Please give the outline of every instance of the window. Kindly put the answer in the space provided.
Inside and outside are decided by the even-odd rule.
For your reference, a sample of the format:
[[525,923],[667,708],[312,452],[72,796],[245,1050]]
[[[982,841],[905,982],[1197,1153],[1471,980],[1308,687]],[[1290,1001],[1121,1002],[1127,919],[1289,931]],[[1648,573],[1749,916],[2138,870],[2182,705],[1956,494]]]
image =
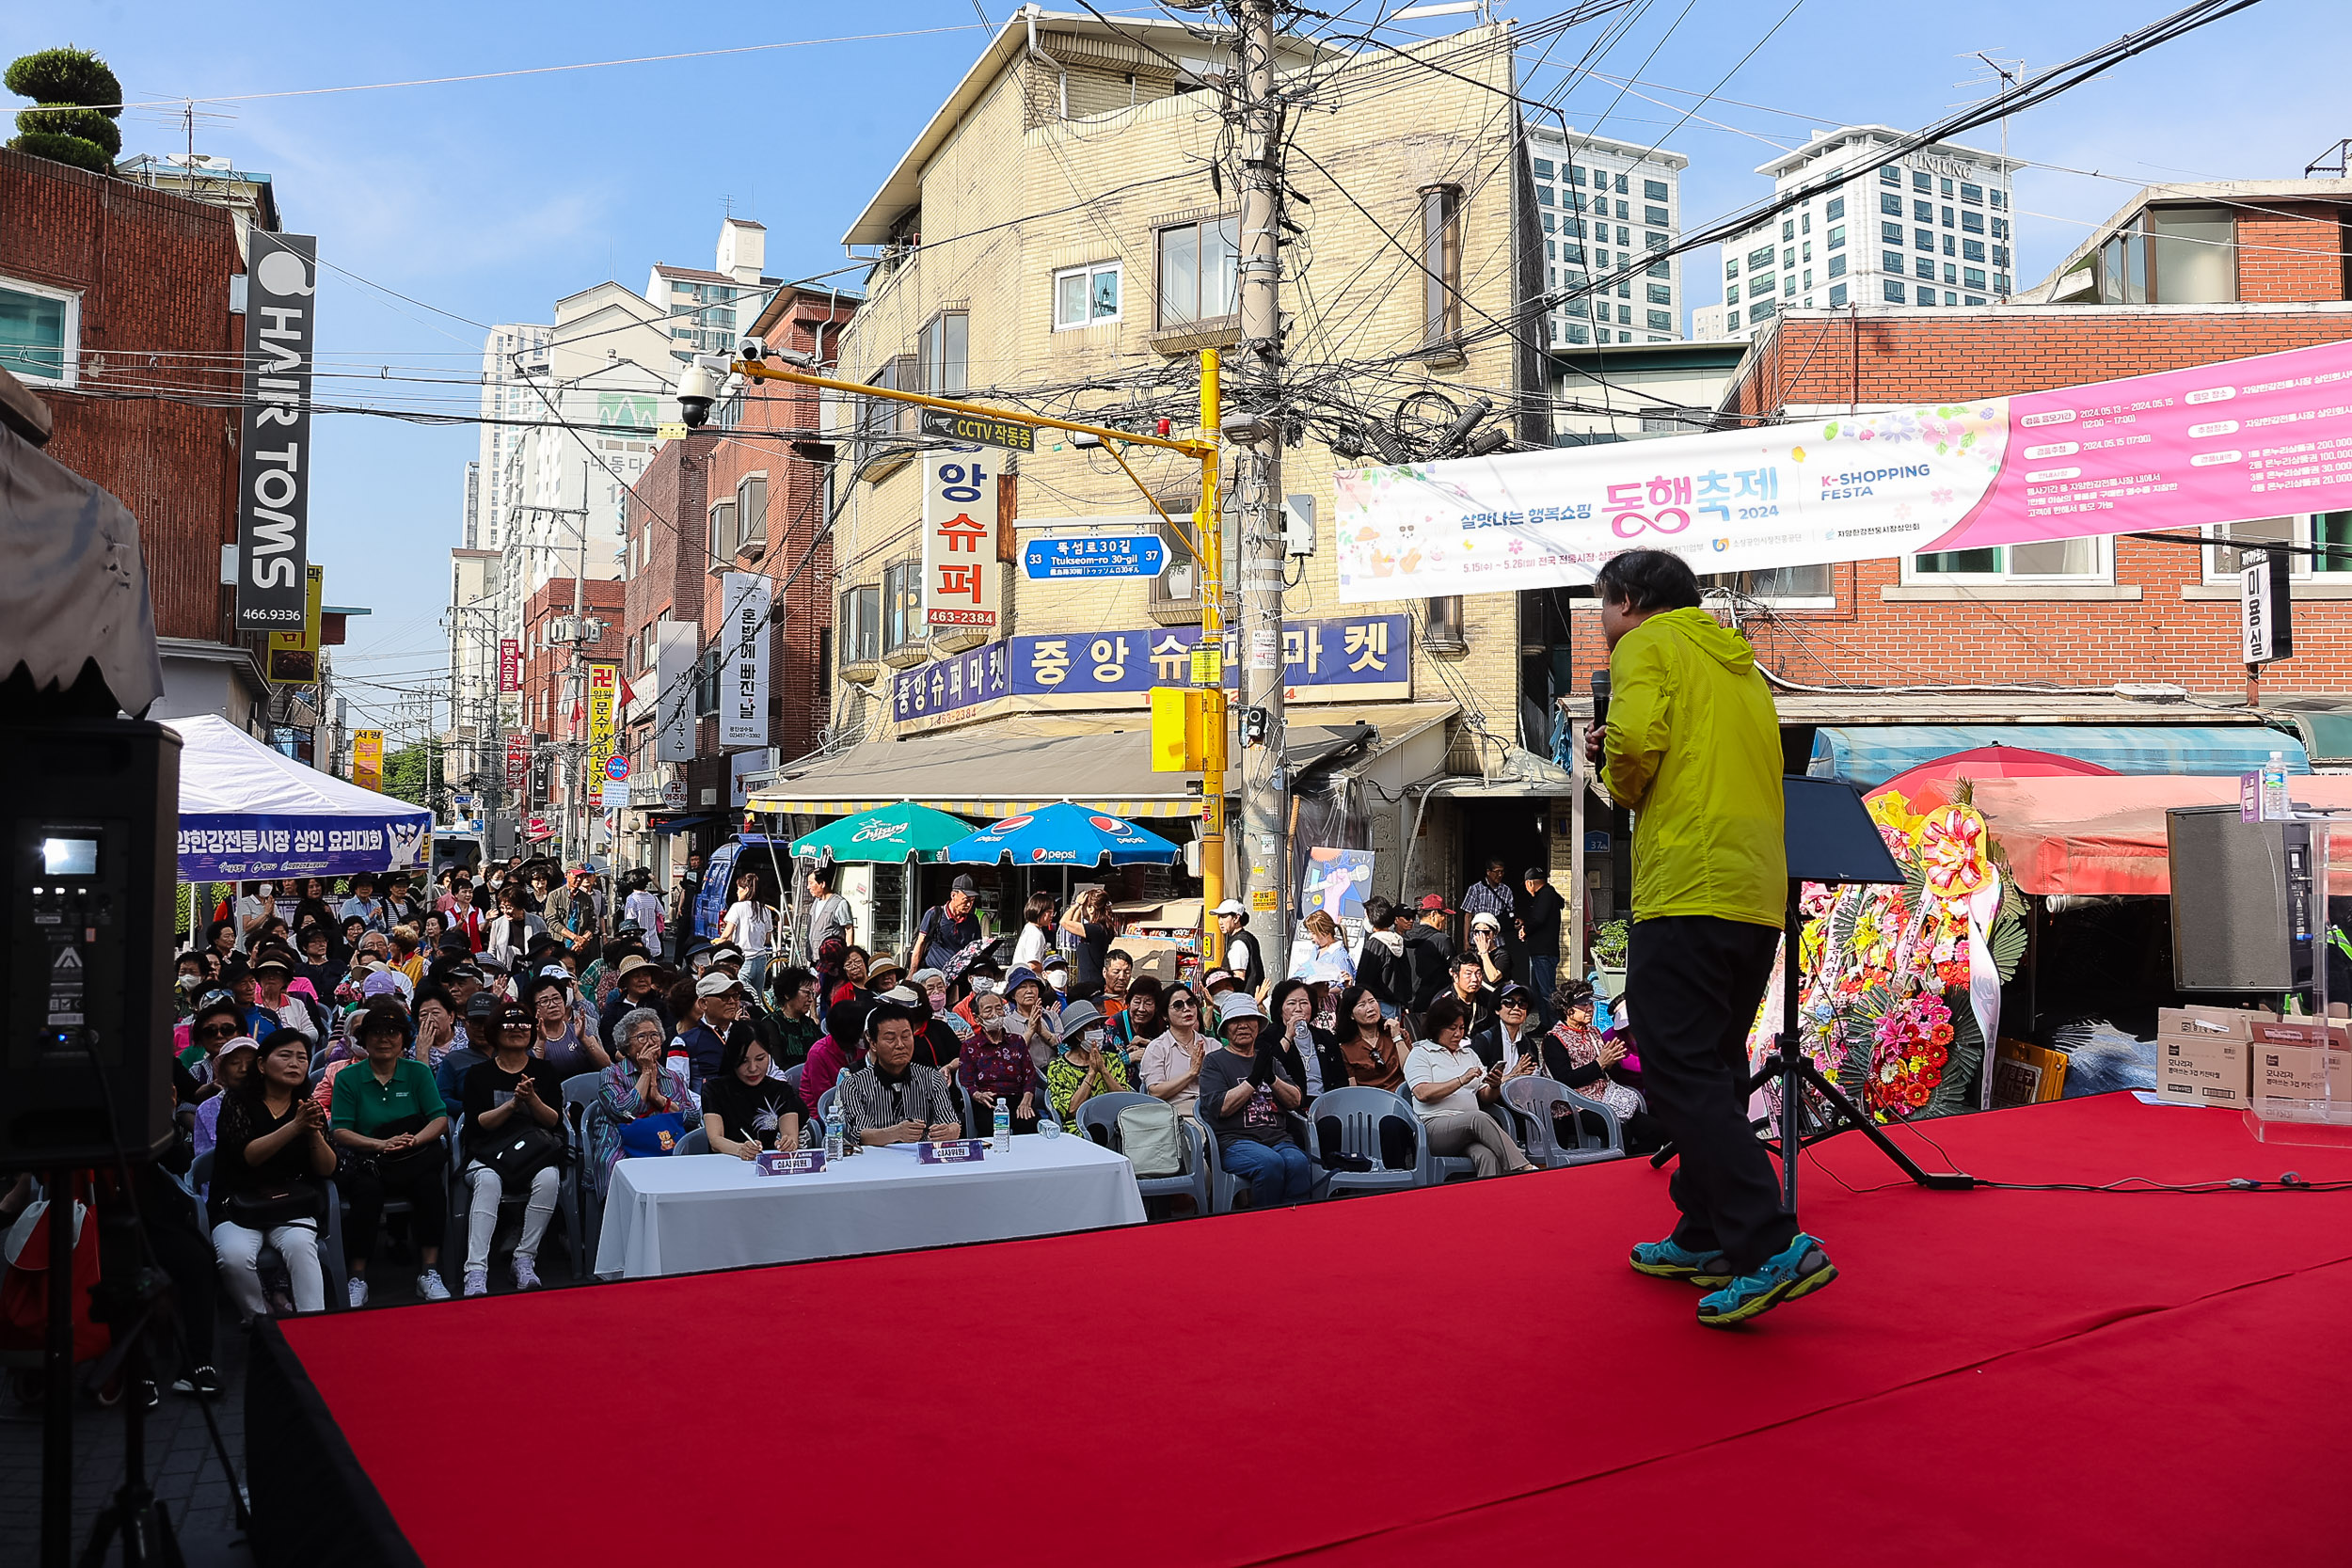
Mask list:
[[1826,205],[1824,215],[1826,221],[1834,222],[1845,217],[1845,199],[1842,196],[1831,199]]
[[1462,597],[1447,596],[1425,600],[1424,641],[1429,647],[1458,648],[1466,646]]
[[1842,283],[1832,286],[1829,292],[1828,300],[1829,306],[1833,309],[1844,307],[1848,300],[1848,286]]
[[1905,230],[1901,224],[1882,222],[1881,227],[1882,244],[1899,246],[1904,244]]
[[1737,305],[1740,300],[1740,291],[1738,285],[1727,285],[1725,292],[1725,305]]
[[1834,278],[1845,276],[1847,269],[1847,258],[1843,253],[1829,258],[1825,276]]
[[1966,288],[1979,290],[1986,288],[1985,274],[1981,268],[1969,267],[1963,269],[1963,282]]
[[1924,201],[1914,201],[1912,214],[1914,222],[1922,225],[1931,225],[1934,221],[1934,211],[1931,203]]
[[1700,580],[1703,587],[1724,588],[1749,598],[1763,600],[1785,607],[1832,609],[1836,603],[1830,565],[1820,564],[1757,571],[1703,576]]
[[1229,216],[1159,230],[1155,236],[1157,278],[1156,326],[1165,329],[1217,320],[1235,314],[1238,217]]
[[1570,166],[1568,169],[1569,180],[1572,184],[1581,186],[1586,184],[1586,170],[1582,166]]
[[1985,230],[1985,217],[1980,212],[1964,211],[1960,214],[1962,230],[1966,233],[1982,234]]
[[1907,575],[1912,580],[2008,582],[2103,581],[2108,575],[2106,539],[2080,538],[2069,540],[1915,556],[1907,563]]
[[881,591],[883,641],[882,651],[885,657],[923,640],[925,633],[921,605],[921,564],[919,559],[908,559],[884,568]]
[[1672,332],[1675,325],[1674,317],[1671,311],[1654,309],[1646,311],[1646,324],[1648,330],[1655,332]]
[[1772,276],[1751,278],[1749,292],[1751,298],[1760,297],[1772,293],[1776,288],[1776,279]]
[[1460,271],[1461,257],[1460,186],[1425,186],[1420,193],[1422,234],[1421,259],[1424,273],[1424,341],[1433,345],[1457,337],[1461,330]]
[[729,499],[711,504],[708,513],[710,571],[731,570],[737,545],[736,526],[737,505],[735,500]]
[[842,591],[838,616],[839,663],[844,670],[878,662],[882,657],[881,589],[878,585],[870,584]]
[[1922,278],[1931,280],[1935,277],[1935,262],[1926,258],[1915,258],[1914,269],[1915,276]]
[[1660,261],[1651,264],[1646,270],[1646,277],[1661,278],[1671,278],[1671,261]]
[[[1905,283],[1890,277],[1883,282],[1883,296],[1884,300],[1891,303],[1901,304],[1906,302],[1906,290]],[[1900,257],[1892,259],[1899,262]]]
[[[2352,546],[2352,513],[2341,512],[2268,518],[2205,527],[2207,537],[2249,540],[2273,540],[2305,546]],[[2268,552],[2215,545],[2205,549],[2205,577],[2210,583],[2235,585],[2244,567],[2258,563]],[[2300,579],[2316,574],[2352,571],[2352,556],[2331,555],[2324,558],[2297,555],[2290,558],[2290,576]]]
[[[2110,238],[2102,248],[2100,303],[2229,303],[2237,299],[2236,255],[2233,220],[2229,209],[2217,207],[2151,207],[2128,230]],[[2005,228],[1996,221],[1996,237],[2005,237]]]
[[[1943,264],[1943,281],[1947,284],[1954,284],[1959,281],[1955,265],[1948,261]],[[1955,303],[1948,295],[1946,300],[1947,305]]]
[[1947,198],[1954,195],[1954,182],[1951,178],[1946,177],[1939,180],[1939,194]]
[[768,480],[764,472],[744,477],[738,484],[735,506],[737,528],[736,546],[738,553],[748,553],[755,558],[764,552],[767,544],[766,522]]
[[1566,340],[1569,343],[1581,345],[1588,342],[1588,330],[1583,325],[1570,323],[1566,328]]
[[1991,220],[1991,236],[1997,240],[2006,240],[2009,236],[2009,223],[2007,219],[1995,218]]
[[1649,304],[1666,306],[1672,304],[1672,286],[1654,283],[1646,284],[1646,297]]
[[1534,160],[1534,174],[1537,180],[1549,181],[1554,178],[1554,166],[1552,160],[1538,158]]
[[918,340],[918,384],[923,391],[934,396],[961,396],[968,388],[968,316],[961,312],[948,312],[933,317],[925,326]]
[[2004,208],[2008,206],[2008,194],[2000,189],[1994,188],[1989,192],[1990,205],[1995,208]]
[[1795,236],[1796,231],[1794,218],[1783,220],[1781,237],[1784,241],[1792,240]]
[[1898,166],[1890,165],[1883,166],[1879,169],[1879,178],[1883,184],[1899,186],[1901,182],[1901,171]]
[[1994,265],[2004,267],[2010,264],[2010,257],[2008,247],[1998,245],[1991,246],[1992,261]]
[[1932,253],[1935,249],[1936,242],[1933,230],[1923,229],[1914,231],[1915,247],[1921,250]]
[[1750,252],[1745,260],[1749,270],[1769,269],[1774,264],[1775,249],[1771,245],[1766,245]]
[[1776,301],[1765,299],[1753,302],[1748,309],[1748,320],[1751,324],[1770,318],[1776,312]]
[[1943,227],[1948,229],[1954,227],[1955,220],[1954,209],[1948,206],[1944,206],[1939,209],[1940,213],[1940,220]]
[[1117,322],[1120,316],[1120,264],[1111,261],[1062,270],[1054,275],[1055,330],[1064,330]]
[[1647,224],[1661,227],[1669,226],[1670,220],[1667,208],[1661,206],[1645,206],[1644,212],[1644,222]]
[[1556,206],[1554,191],[1549,185],[1539,185],[1536,189],[1536,197],[1540,206]]
[[1982,187],[1975,183],[1963,182],[1959,188],[1961,199],[1964,202],[1981,204],[1984,198]]
[[1793,274],[1783,277],[1783,291],[1786,295],[1793,297],[1798,290],[1798,277]]
[[697,659],[695,685],[695,717],[700,718],[713,717],[718,713],[721,674],[724,659],[724,648],[715,641]]
[[[861,468],[882,456],[883,439],[896,434],[912,431],[916,427],[914,405],[878,398],[860,399],[856,413],[857,461]],[[891,359],[866,380],[868,385],[896,389],[915,390],[918,372],[916,356],[901,355]],[[894,458],[903,458],[902,452],[893,454]]]
[[1826,247],[1833,250],[1840,248],[1846,244],[1846,230],[1842,225],[1829,230],[1825,241]]
[[78,381],[79,293],[10,279],[0,279],[0,365],[20,378],[37,384],[72,387]]
[[1932,193],[1932,182],[1931,175],[1924,171],[1914,171],[1912,179],[1913,187],[1915,191],[1923,193]]
[[1964,297],[1963,304],[1971,307],[1982,307],[1988,302],[1983,296],[1971,294]]
[[1891,192],[1885,192],[1881,194],[1881,210],[1883,214],[1899,217],[1902,215],[1905,210],[1902,199],[1899,196]]
[[1897,251],[1886,251],[1882,253],[1882,266],[1884,271],[1900,275],[1905,269],[1905,259],[1903,253]]
[[1962,256],[1963,260],[1982,262],[1985,259],[1985,248],[1982,241],[1973,240],[1963,240],[1961,245]]
[[1797,259],[1795,250],[1792,246],[1784,249],[1781,256],[1781,265],[1785,268],[1794,266]]
[[[1629,177],[1621,172],[1613,176],[1613,189],[1618,195],[1623,196],[1629,193]],[[1619,215],[1623,216],[1623,208],[1621,203]]]
[[1646,200],[1656,202],[1663,202],[1669,199],[1669,188],[1664,182],[1645,180],[1644,183],[1644,196]]
[[[1954,236],[1945,235],[1942,239],[1942,254],[1950,257],[1956,255]],[[1946,270],[1948,278],[1950,269],[1947,265]]]

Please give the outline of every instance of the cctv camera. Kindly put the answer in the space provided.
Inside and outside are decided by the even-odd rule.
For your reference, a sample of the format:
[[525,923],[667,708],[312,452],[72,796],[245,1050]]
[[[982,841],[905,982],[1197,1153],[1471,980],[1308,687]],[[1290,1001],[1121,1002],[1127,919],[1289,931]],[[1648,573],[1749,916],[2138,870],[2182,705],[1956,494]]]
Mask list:
[[769,351],[764,340],[756,336],[747,336],[741,341],[739,352],[739,358],[755,363],[766,358]]
[[676,386],[676,393],[682,422],[691,428],[699,428],[707,422],[721,388],[721,374],[697,358],[680,372]]

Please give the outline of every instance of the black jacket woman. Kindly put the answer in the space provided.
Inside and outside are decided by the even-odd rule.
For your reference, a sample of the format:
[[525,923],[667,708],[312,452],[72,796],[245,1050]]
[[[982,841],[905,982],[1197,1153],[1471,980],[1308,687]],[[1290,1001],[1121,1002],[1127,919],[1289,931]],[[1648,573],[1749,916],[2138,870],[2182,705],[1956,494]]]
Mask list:
[[1309,1101],[1329,1089],[1344,1086],[1349,1083],[1347,1068],[1332,1035],[1310,1022],[1315,1009],[1310,982],[1295,977],[1279,983],[1270,995],[1268,1010],[1272,1020],[1264,1043],[1304,1088]]
[[223,1100],[206,1213],[222,1277],[245,1323],[270,1311],[258,1271],[259,1254],[265,1243],[280,1254],[290,1276],[294,1307],[302,1313],[325,1309],[325,1285],[318,1249],[328,1180],[336,1169],[336,1155],[327,1138],[328,1117],[305,1091],[311,1044],[299,1031],[280,1028],[260,1041],[260,1061],[246,1083]]

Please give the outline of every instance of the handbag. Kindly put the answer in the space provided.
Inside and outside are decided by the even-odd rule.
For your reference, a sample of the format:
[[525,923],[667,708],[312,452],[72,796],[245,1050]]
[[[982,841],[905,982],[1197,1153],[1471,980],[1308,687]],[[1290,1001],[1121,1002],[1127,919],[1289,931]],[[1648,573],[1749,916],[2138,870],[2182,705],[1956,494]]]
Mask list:
[[308,1180],[297,1179],[229,1194],[223,1202],[226,1220],[241,1227],[263,1232],[302,1220],[317,1221],[321,1213],[323,1192]]
[[621,1157],[629,1158],[665,1156],[673,1153],[685,1135],[685,1123],[681,1113],[668,1112],[645,1116],[619,1124]]
[[554,1132],[534,1124],[506,1131],[477,1146],[474,1158],[498,1175],[503,1186],[528,1180],[543,1167],[559,1163],[564,1155],[564,1143]]

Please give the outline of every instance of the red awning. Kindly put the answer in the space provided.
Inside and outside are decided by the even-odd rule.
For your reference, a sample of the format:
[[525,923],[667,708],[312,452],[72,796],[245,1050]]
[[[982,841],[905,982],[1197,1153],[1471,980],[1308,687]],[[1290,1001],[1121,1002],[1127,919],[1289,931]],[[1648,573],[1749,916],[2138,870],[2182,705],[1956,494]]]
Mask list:
[[1951,783],[1963,777],[1975,781],[2058,776],[2115,776],[2115,770],[2096,763],[2044,751],[1994,744],[1958,752],[1913,767],[1868,792],[1872,798],[1887,790],[1899,790],[1916,810],[1951,802]]
[[[1973,800],[2005,850],[2020,888],[2027,894],[2097,895],[2169,894],[2166,810],[2184,806],[2234,804],[2241,795],[2236,776],[2152,775],[2094,777],[2062,776],[1979,780]],[[2352,775],[2296,775],[2289,779],[2291,798],[2301,807],[2352,811]],[[2352,895],[2352,820],[2331,836],[2331,892]]]

